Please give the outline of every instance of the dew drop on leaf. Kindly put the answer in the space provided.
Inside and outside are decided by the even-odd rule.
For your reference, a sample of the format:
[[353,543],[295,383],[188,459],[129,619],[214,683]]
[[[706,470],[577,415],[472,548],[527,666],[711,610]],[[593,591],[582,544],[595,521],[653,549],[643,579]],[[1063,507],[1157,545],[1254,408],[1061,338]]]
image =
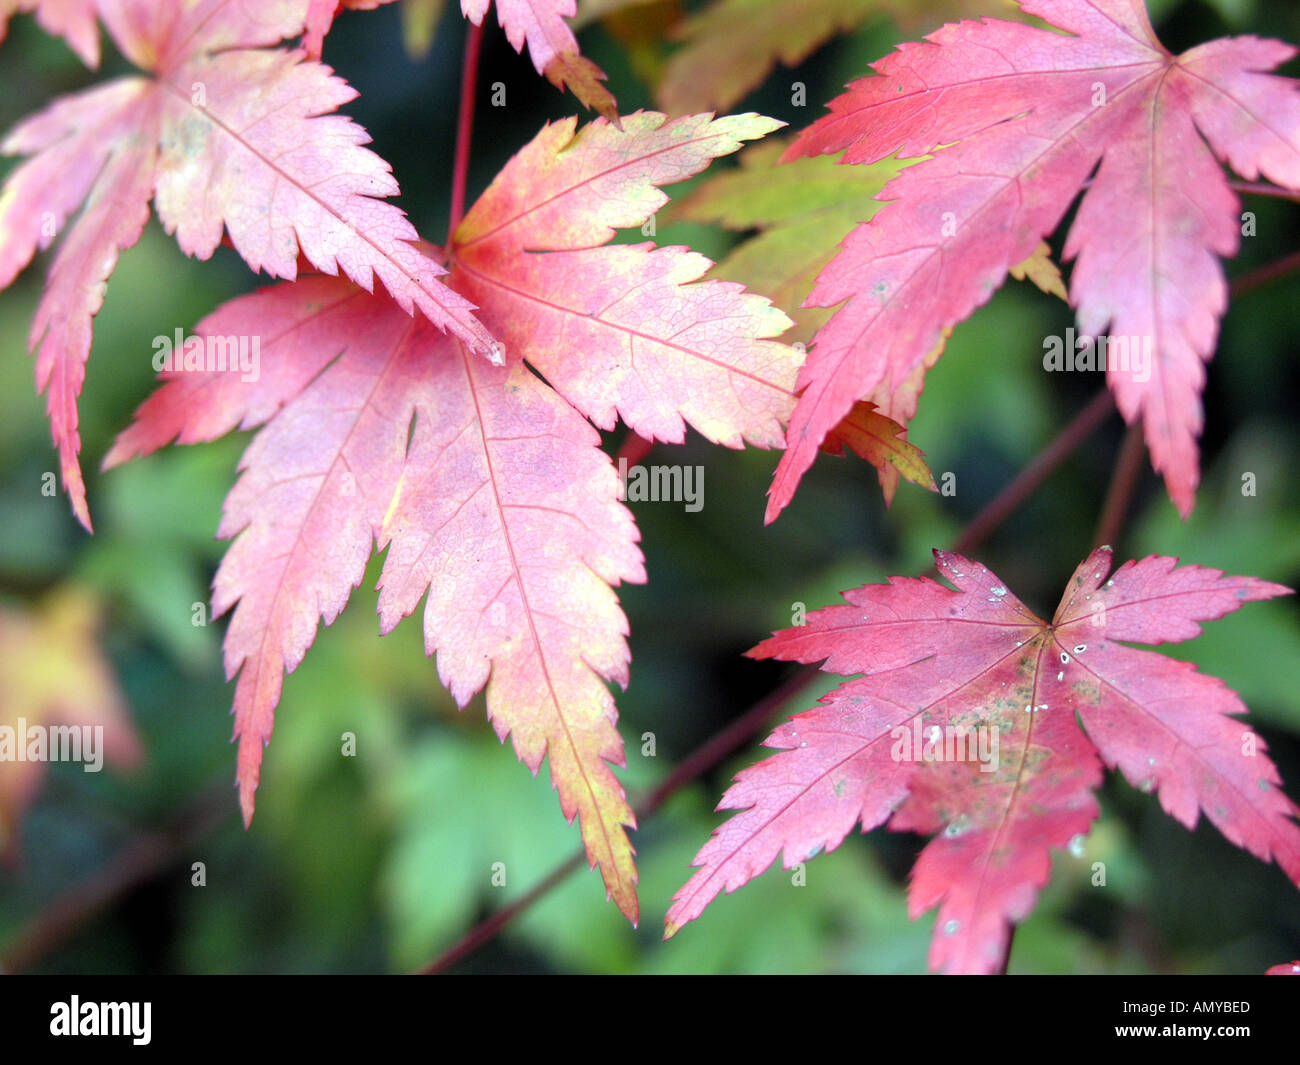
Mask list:
[[944,830],[944,835],[948,838],[956,838],[962,835],[969,829],[970,824],[969,817],[962,815],[952,821]]

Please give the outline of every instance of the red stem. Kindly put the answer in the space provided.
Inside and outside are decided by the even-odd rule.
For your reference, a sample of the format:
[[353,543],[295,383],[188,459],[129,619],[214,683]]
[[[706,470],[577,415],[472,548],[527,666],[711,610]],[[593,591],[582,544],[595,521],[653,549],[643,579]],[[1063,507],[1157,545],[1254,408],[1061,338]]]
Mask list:
[[1300,268],[1300,252],[1294,252],[1257,268],[1232,280],[1230,284],[1230,298],[1235,299],[1246,293],[1267,284]]
[[419,970],[421,975],[434,975],[443,973],[490,941],[516,917],[558,885],[583,864],[586,850],[579,850],[526,894],[519,899],[496,912],[473,928],[451,948]]
[[463,218],[475,106],[477,78],[482,38],[482,26],[470,23],[465,43],[458,117],[447,244],[451,245],[453,236]]
[[28,969],[75,937],[78,931],[135,889],[152,880],[181,860],[181,856],[217,829],[232,813],[229,782],[224,777],[199,794],[178,818],[165,827],[143,831],[130,840],[92,875],[51,900],[40,912],[12,935],[0,953],[0,972],[17,973]]
[[[1235,192],[1245,195],[1260,195],[1296,201],[1300,201],[1300,194],[1288,189],[1266,183],[1258,182],[1229,181],[1228,185]],[[1090,189],[1094,183],[1094,179],[1089,179],[1079,187],[1083,190]]]
[[642,437],[634,431],[629,430],[620,447],[615,457],[616,464],[621,459],[625,460],[628,467],[636,466],[648,456],[654,446],[653,442]]
[[1294,191],[1265,183],[1247,182],[1229,182],[1231,188],[1236,192],[1244,194],[1252,194],[1292,200],[1300,200],[1300,196]]
[[1115,546],[1120,534],[1143,470],[1144,440],[1140,424],[1134,424],[1127,430],[1113,469],[1112,478],[1103,507],[1103,512],[1095,533],[1093,543],[1094,548],[1102,546]]
[[1007,941],[1000,965],[997,971],[998,975],[1007,975],[1015,936],[1018,925],[1012,924],[1008,931]]
[[[803,667],[686,758],[655,788],[634,804],[638,823],[652,817],[677,791],[721,762],[751,740],[775,712],[812,683],[821,672],[816,665]],[[582,866],[586,850],[580,849],[521,898],[507,905],[470,929],[458,942],[418,971],[422,974],[439,974],[445,972],[489,942],[519,915]]]
[[688,783],[703,775],[741,748],[757,734],[774,713],[809,686],[822,672],[817,665],[808,665],[803,667],[698,748],[677,766],[660,784],[637,803],[635,809],[639,821],[650,817],[658,811],[670,797]]
[[954,553],[965,555],[982,542],[1026,501],[1047,477],[1087,439],[1114,409],[1113,396],[1104,385],[1094,397],[1072,420],[971,522],[951,548]]

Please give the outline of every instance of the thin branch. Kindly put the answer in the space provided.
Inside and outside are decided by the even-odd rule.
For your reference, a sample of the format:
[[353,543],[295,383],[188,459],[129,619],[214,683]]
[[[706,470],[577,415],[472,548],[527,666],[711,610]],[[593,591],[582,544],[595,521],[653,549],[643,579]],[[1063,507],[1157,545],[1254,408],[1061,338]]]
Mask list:
[[180,859],[182,854],[204,839],[235,811],[228,782],[224,779],[201,793],[180,816],[163,829],[143,832],[131,839],[98,871],[53,900],[16,932],[0,954],[0,972],[12,974],[24,971],[71,940],[80,929],[132,891],[160,875]]
[[1237,193],[1261,195],[1300,202],[1300,194],[1271,184],[1253,182],[1233,181],[1228,184]]
[[1128,428],[1115,463],[1111,481],[1093,540],[1094,547],[1116,544],[1120,534],[1143,470],[1144,461],[1144,442],[1140,424],[1134,424]]
[[1236,278],[1230,282],[1230,297],[1235,299],[1246,293],[1263,286],[1281,277],[1300,269],[1300,252],[1294,252]]
[[1006,946],[1002,958],[1001,963],[997,971],[999,975],[1007,975],[1011,954],[1018,925],[1012,924],[1008,930]]
[[[1227,185],[1235,192],[1247,195],[1259,195],[1300,202],[1300,193],[1266,183],[1229,180]],[[1094,185],[1096,179],[1089,179],[1080,184],[1080,189],[1086,191]]]
[[496,912],[473,928],[451,948],[419,970],[419,974],[432,975],[443,973],[490,941],[519,915],[564,881],[573,872],[582,866],[586,851],[579,849],[524,896]]
[[662,782],[635,805],[638,820],[651,818],[682,787],[707,773],[750,741],[779,709],[813,683],[821,672],[819,666],[809,665],[801,668],[684,759]]
[[1108,388],[1104,387],[1072,420],[971,522],[953,545],[954,553],[967,554],[986,539],[1014,513],[1057,467],[1061,465],[1099,426],[1114,409],[1113,398]]
[[[759,732],[774,713],[812,683],[821,671],[815,666],[805,666],[698,748],[675,768],[660,784],[633,805],[638,822],[651,818],[675,793],[698,777],[702,776],[746,744]],[[445,972],[491,940],[528,908],[582,866],[585,850],[580,849],[521,898],[503,908],[469,930],[459,941],[420,970],[420,974],[439,974]]]

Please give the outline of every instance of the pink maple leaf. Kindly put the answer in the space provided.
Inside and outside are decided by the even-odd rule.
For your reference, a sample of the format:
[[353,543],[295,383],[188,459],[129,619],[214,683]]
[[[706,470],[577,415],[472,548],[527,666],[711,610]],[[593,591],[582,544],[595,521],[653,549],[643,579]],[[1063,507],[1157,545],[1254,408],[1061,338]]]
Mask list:
[[1174,57],[1155,38],[1141,0],[1026,0],[1023,9],[1063,29],[1067,35],[998,20],[954,23],[874,64],[877,75],[856,82],[791,146],[786,158],[844,151],[844,164],[870,163],[892,155],[934,157],[902,170],[877,197],[891,203],[847,236],[839,256],[821,273],[807,305],[842,306],[818,334],[799,378],[800,401],[792,418],[789,445],[770,488],[769,522],[788,504],[823,439],[858,399],[871,400],[887,416],[905,425],[915,412],[925,360],[946,329],[969,316],[1060,222],[1081,189],[1087,186],[1065,246],[1065,259],[1075,259],[1069,292],[1082,335],[1106,338],[1107,381],[1126,420],[1141,419],[1151,457],[1182,515],[1191,512],[1199,479],[1197,441],[1203,418],[1200,396],[1228,293],[1219,259],[1237,253],[1242,214],[1221,162],[1251,181],[1262,176],[1286,189],[1300,190],[1300,103],[1294,81],[1266,73],[1296,54],[1291,45],[1250,37],[1216,40]]
[[1165,811],[1190,828],[1203,812],[1230,841],[1264,860],[1273,859],[1300,886],[1300,827],[1261,739],[1235,717],[1246,709],[1234,692],[1190,665],[1118,642],[1179,642],[1200,633],[1198,622],[1225,616],[1247,601],[1287,594],[1282,586],[1154,556],[1123,564],[1109,580],[1111,550],[1101,547],[1077,567],[1051,623],[1035,616],[984,566],[960,556],[935,551],[939,571],[957,590],[925,578],[898,578],[845,593],[846,604],[812,612],[803,626],[780,631],[749,652],[752,657],[823,663],[824,671],[857,676],[778,728],[765,743],[781,752],[741,772],[718,808],[742,811],[719,828],[693,861],[700,868],[676,895],[666,920],[668,936],[699,915],[721,891],[732,892],[767,868],[780,852],[786,869],[840,845],[855,824],[934,835],[913,869],[909,901],[913,918],[938,905],[930,967],[951,972],[993,972],[1004,962],[1010,926],[1027,916],[1050,873],[1049,852],[1086,833],[1099,812],[1093,793],[1105,763],[1144,791],[1155,791]]
[[268,47],[302,32],[307,0],[268,0],[256,4],[206,0],[174,5],[131,0],[99,0],[98,8],[110,35],[125,55],[152,76],[121,78],[59,100],[14,128],[0,145],[4,153],[31,156],[11,174],[0,194],[0,289],[11,283],[39,249],[48,247],[80,206],[56,256],[30,332],[39,390],[47,391],[52,435],[74,512],[88,530],[91,526],[80,469],[77,403],[97,313],[119,253],[139,240],[153,198],[161,221],[186,253],[206,260],[226,235],[247,264],[274,277],[295,278],[300,253],[321,272],[342,273],[368,290],[376,276],[405,311],[417,310],[484,352],[494,343],[467,301],[436,279],[446,270],[413,243],[417,234],[399,208],[383,200],[399,191],[387,164],[363,146],[369,139],[362,129],[334,111],[357,94],[325,66],[304,60],[303,53]]
[[503,339],[502,366],[472,355],[466,343],[337,278],[309,277],[232,301],[199,324],[199,338],[260,337],[259,379],[200,365],[172,369],[106,458],[108,466],[179,440],[210,440],[235,428],[262,427],[245,454],[218,533],[235,538],[216,576],[213,608],[233,612],[225,643],[226,674],[238,677],[235,705],[241,803],[249,820],[284,676],[300,664],[322,619],[331,624],[361,579],[373,549],[387,547],[379,604],[383,632],[424,603],[425,645],[460,706],[485,687],[488,716],[534,773],[547,757],[565,817],[579,817],[587,852],[623,913],[637,919],[636,871],[626,830],[636,822],[612,766],[625,762],[608,682],[627,684],[627,623],[612,588],[645,577],[635,524],[620,500],[618,477],[587,417],[606,428],[620,418],[648,438],[681,441],[688,424],[723,445],[781,446],[799,356],[775,338],[790,325],[786,315],[735,283],[699,279],[712,263],[683,249],[607,244],[617,229],[642,225],[668,199],[657,186],[684,180],[780,124],[753,114],[721,118],[635,113],[618,129],[600,118],[578,132],[573,119],[550,125],[512,159],[459,226],[449,248],[452,289],[479,302],[481,316]]
[[100,54],[96,7],[99,0],[0,0],[0,43],[5,39],[10,18],[16,13],[33,13],[38,24],[51,35],[62,37],[87,66],[95,68],[99,65]]

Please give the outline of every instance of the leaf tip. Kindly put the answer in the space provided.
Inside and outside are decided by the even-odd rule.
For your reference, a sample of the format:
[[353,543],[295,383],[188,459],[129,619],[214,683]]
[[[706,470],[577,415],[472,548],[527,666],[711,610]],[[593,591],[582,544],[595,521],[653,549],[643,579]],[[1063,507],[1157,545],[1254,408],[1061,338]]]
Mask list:
[[240,809],[245,830],[249,830],[255,811],[255,794],[256,784],[250,784],[245,780],[238,781]]
[[84,492],[84,487],[77,485],[69,485],[68,489],[70,497],[71,508],[75,517],[88,534],[94,535],[94,530]]
[[577,52],[558,52],[546,66],[543,72],[545,77],[558,89],[563,91],[567,88],[583,105],[608,119],[617,129],[622,130],[616,99],[604,83],[606,75],[600,68]]
[[607,900],[612,900],[623,915],[635,929],[639,927],[639,901],[636,890],[636,879],[634,874],[631,882],[618,885],[616,891],[607,885]]

